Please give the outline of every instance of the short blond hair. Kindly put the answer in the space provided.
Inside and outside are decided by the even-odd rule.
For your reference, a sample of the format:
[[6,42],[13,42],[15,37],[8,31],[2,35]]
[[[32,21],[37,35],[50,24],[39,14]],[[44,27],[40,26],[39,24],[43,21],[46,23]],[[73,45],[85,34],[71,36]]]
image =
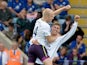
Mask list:
[[61,25],[57,22],[59,21],[54,21],[52,25],[52,26],[56,25],[60,26]]
[[42,15],[43,13],[43,17],[51,16],[49,15],[54,11],[48,8],[46,8],[45,10],[44,8]]

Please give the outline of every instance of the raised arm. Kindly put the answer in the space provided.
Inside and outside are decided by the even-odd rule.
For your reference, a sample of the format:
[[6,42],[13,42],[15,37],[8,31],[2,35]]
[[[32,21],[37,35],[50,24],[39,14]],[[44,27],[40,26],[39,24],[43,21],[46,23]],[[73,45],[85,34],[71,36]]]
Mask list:
[[69,5],[65,6],[54,11],[54,15],[56,16],[57,15],[63,11],[69,10],[71,7],[72,6]]
[[61,37],[60,41],[59,38],[56,39],[57,43],[56,41],[57,44],[55,50],[56,51],[54,51],[52,56],[54,57],[59,47],[71,37],[75,32],[77,28],[78,24],[78,22],[77,22],[80,17],[81,16],[76,15],[75,17],[75,21],[72,26],[69,32],[68,31],[65,35],[61,36]]
[[75,16],[74,18],[75,20],[69,32],[68,32],[64,35],[62,37],[63,41],[61,42],[62,44],[68,40],[75,32],[77,28],[78,24],[77,20],[78,21],[79,18],[80,20],[80,16],[76,15]]

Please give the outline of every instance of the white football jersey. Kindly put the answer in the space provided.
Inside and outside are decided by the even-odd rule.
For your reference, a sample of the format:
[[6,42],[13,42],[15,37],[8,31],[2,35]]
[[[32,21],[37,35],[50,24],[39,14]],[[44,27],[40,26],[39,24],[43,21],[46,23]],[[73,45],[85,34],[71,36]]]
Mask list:
[[33,38],[37,40],[38,40],[39,44],[44,45],[44,47],[47,41],[45,37],[48,36],[52,35],[51,34],[50,29],[51,31],[50,26],[47,22],[43,21],[41,18],[37,20],[33,31]]

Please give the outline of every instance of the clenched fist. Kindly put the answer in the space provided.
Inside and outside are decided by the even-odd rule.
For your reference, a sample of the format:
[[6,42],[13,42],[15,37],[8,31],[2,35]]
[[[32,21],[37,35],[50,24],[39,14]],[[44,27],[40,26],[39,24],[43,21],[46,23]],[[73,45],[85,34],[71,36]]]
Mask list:
[[69,5],[65,6],[64,5],[64,10],[68,10],[72,7]]
[[75,21],[77,21],[81,18],[80,17],[79,15],[75,15],[75,18],[74,16]]

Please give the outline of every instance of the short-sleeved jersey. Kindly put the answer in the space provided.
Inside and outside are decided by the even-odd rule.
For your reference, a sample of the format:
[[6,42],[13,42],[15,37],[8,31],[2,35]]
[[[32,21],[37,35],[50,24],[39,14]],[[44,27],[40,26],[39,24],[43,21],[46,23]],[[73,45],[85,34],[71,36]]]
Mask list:
[[46,36],[50,36],[51,34],[50,29],[51,31],[50,26],[45,20],[44,22],[41,18],[37,20],[34,28],[33,34],[33,38],[37,39],[40,44],[45,46],[46,42],[47,44]]

